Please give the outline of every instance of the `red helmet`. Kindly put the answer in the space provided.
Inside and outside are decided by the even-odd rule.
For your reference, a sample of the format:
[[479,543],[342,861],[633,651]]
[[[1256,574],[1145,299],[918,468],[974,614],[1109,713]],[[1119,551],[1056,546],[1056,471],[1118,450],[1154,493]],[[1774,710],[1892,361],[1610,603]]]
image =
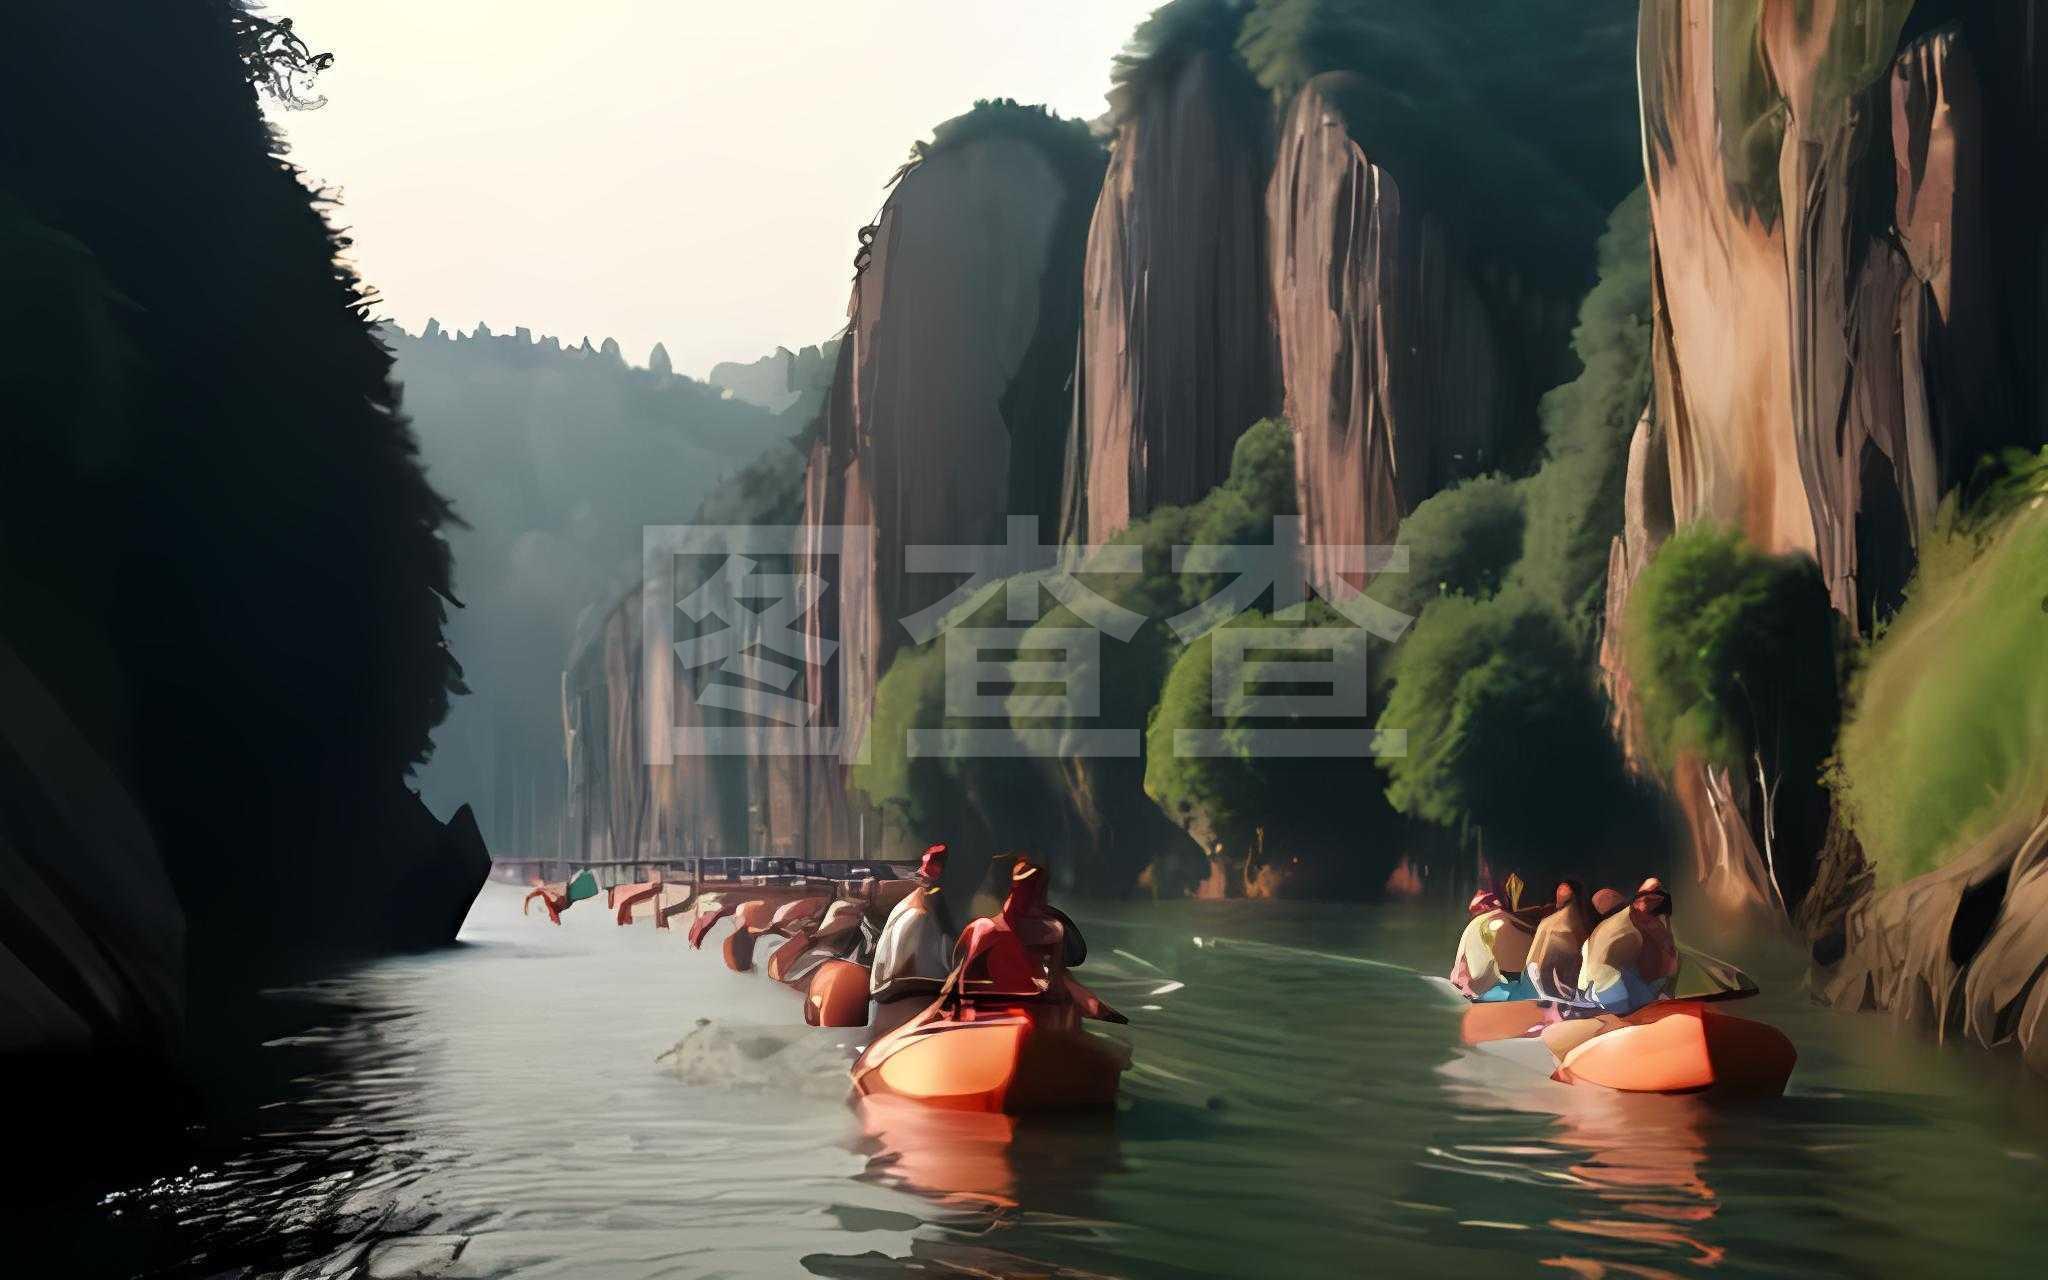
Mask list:
[[928,885],[936,885],[943,877],[948,847],[945,843],[934,843],[926,848],[921,858],[917,873],[918,878]]

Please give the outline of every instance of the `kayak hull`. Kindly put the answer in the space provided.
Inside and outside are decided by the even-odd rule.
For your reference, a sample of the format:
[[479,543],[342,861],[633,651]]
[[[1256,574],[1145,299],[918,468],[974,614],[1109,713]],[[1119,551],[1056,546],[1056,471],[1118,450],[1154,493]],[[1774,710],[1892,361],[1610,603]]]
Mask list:
[[912,1023],[871,1045],[854,1064],[852,1075],[856,1091],[864,1097],[896,1096],[939,1109],[1012,1115],[1052,1111],[1101,1109],[1113,1106],[1129,1056],[1121,1046],[1027,1007],[1001,1011],[975,1011],[969,1019],[933,1018]]
[[1592,1084],[1624,1092],[1674,1094],[1711,1092],[1728,1095],[1774,1097],[1782,1094],[1796,1063],[1796,1051],[1784,1033],[1765,1024],[1725,1013],[1708,1004],[1692,1001],[1660,1001],[1620,1020],[1620,1025],[1587,1039],[1564,1054],[1554,1078],[1566,1083]]
[[843,959],[824,961],[812,975],[805,992],[804,1013],[807,1025],[826,1027],[865,1027],[869,1020],[869,966]]

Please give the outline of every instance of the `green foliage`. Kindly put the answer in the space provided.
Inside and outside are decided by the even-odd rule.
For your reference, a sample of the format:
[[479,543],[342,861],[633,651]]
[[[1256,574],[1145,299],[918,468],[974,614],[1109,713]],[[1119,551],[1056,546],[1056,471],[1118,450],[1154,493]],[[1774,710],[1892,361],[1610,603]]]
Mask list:
[[1206,54],[1220,56],[1237,65],[1234,47],[1251,0],[1168,0],[1139,25],[1125,49],[1117,55],[1112,66],[1110,102],[1119,122],[1131,114],[1146,96],[1167,84],[1190,59]]
[[1850,712],[1840,737],[1835,787],[1843,809],[1883,881],[1896,882],[1937,867],[2002,821],[2032,821],[2048,804],[2048,578],[2048,454],[2009,456],[2006,473],[1966,507],[1951,497],[1926,538],[1905,605],[1871,647],[1853,683]]
[[1605,725],[1605,703],[1575,638],[1553,607],[1514,591],[1486,599],[1450,595],[1428,605],[1394,655],[1393,690],[1376,724],[1381,735],[1405,735],[1405,754],[1383,758],[1389,800],[1398,811],[1445,826],[1484,828],[1490,846],[1547,871],[1582,868],[1631,802],[1618,750]]
[[1807,556],[1766,556],[1735,533],[1699,526],[1676,533],[1659,550],[1632,589],[1624,637],[1627,664],[1638,700],[1646,739],[1665,765],[1687,752],[1724,766],[1741,767],[1754,751],[1779,752],[1787,734],[1831,740],[1837,717],[1835,617],[1816,565]]
[[911,757],[907,740],[911,730],[937,728],[945,722],[945,656],[942,642],[900,651],[877,687],[868,734],[867,760],[851,769],[851,784],[877,807],[899,816],[911,830],[923,829],[938,808],[937,797],[956,784],[947,776],[950,757]]
[[[1069,837],[1097,841],[1110,868],[1097,870],[1113,885],[1116,875],[1131,875],[1159,850],[1145,845],[1144,819],[1159,820],[1143,793],[1144,760],[1084,757],[1075,750],[1076,735],[1096,728],[1146,725],[1183,647],[1164,620],[1206,601],[1223,583],[1214,576],[1173,572],[1173,547],[1194,544],[1237,545],[1270,542],[1274,516],[1294,510],[1292,435],[1285,422],[1269,419],[1256,424],[1238,439],[1229,478],[1195,505],[1157,508],[1122,531],[1112,542],[1141,547],[1142,573],[1105,572],[1100,552],[1075,568],[1076,579],[1114,605],[1149,619],[1127,643],[1105,635],[1092,670],[1103,692],[1099,717],[1068,717],[1060,692],[1013,681],[1000,718],[990,721],[947,717],[943,691],[943,638],[899,653],[877,689],[867,765],[854,770],[854,785],[876,804],[920,821],[948,812],[963,794],[981,809],[981,821],[1019,844],[1049,846]],[[1031,752],[1028,759],[909,760],[902,751],[905,730],[949,728],[1007,731]],[[947,624],[1003,626],[1006,583],[996,583],[954,611]],[[1019,650],[1045,648],[1050,631],[1091,626],[1063,604],[1053,604],[1019,639]]]
[[[1076,571],[1080,580],[1111,603],[1152,620],[1127,645],[1105,640],[1102,651],[1103,724],[1137,725],[1146,723],[1181,646],[1163,620],[1204,603],[1226,584],[1227,576],[1173,572],[1171,551],[1178,545],[1247,545],[1271,542],[1274,517],[1294,510],[1292,429],[1281,419],[1265,419],[1248,429],[1234,447],[1231,473],[1224,483],[1190,507],[1160,507],[1121,531],[1110,543],[1141,546],[1145,571],[1136,575],[1099,572],[1100,552]],[[1020,692],[1010,697],[1011,720],[1026,741],[1055,755],[1065,755],[1069,734],[1082,727],[1056,715],[1060,699],[1046,693]],[[1063,605],[1045,614],[1032,631],[1088,625]]]
[[970,110],[935,126],[931,140],[913,144],[912,161],[919,161],[949,150],[992,137],[1016,137],[1033,143],[1058,160],[1100,171],[1104,147],[1081,119],[1066,119],[1043,104],[1024,104],[1012,98],[978,99]]
[[1542,468],[1526,482],[1527,523],[1526,552],[1514,575],[1517,582],[1560,609],[1582,634],[1591,635],[1602,609],[1610,542],[1621,531],[1629,441],[1651,393],[1648,192],[1640,187],[1613,212],[1599,246],[1600,279],[1581,304],[1572,346],[1583,367],[1577,378],[1545,395],[1540,410],[1547,447]]
[[[1145,793],[1205,850],[1219,845],[1234,855],[1252,847],[1255,828],[1267,828],[1270,847],[1295,855],[1354,854],[1385,826],[1374,822],[1373,765],[1367,757],[1313,757],[1274,755],[1262,743],[1262,733],[1310,730],[1352,734],[1362,744],[1374,735],[1369,720],[1256,715],[1242,683],[1217,706],[1212,680],[1214,640],[1223,631],[1294,629],[1303,625],[1253,610],[1192,641],[1173,664],[1146,732]],[[1309,607],[1304,625],[1344,629],[1347,641],[1330,656],[1332,666],[1353,671],[1352,679],[1364,681],[1370,633],[1356,628],[1319,601]],[[1203,735],[1215,743],[1200,753],[1181,753],[1176,737],[1184,733]]]
[[1244,18],[1238,48],[1253,74],[1283,107],[1316,76],[1318,91],[1335,106],[1365,153],[1411,194],[1422,193],[1432,211],[1465,231],[1476,256],[1510,260],[1522,272],[1570,280],[1575,292],[1604,210],[1639,179],[1633,64],[1636,5],[1629,0],[1471,0],[1456,6],[1412,4],[1405,0],[1260,0]]
[[1401,524],[1396,543],[1409,548],[1408,572],[1382,574],[1375,578],[1368,593],[1399,612],[1414,617],[1436,598],[1452,594],[1479,597],[1494,595],[1523,557],[1526,519],[1525,485],[1494,474],[1470,479],[1425,499]]
[[228,19],[238,57],[250,82],[286,109],[310,109],[324,105],[325,100],[309,93],[313,82],[333,65],[333,53],[315,51],[296,33],[293,19],[264,17],[254,0],[229,0]]

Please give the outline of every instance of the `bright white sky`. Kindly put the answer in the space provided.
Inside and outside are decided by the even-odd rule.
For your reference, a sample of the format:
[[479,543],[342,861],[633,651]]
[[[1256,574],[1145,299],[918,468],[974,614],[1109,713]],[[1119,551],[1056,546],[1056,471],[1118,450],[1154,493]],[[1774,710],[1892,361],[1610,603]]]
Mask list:
[[338,191],[358,270],[384,299],[381,311],[415,332],[432,315],[448,327],[529,328],[573,340],[616,336],[634,364],[663,340],[678,370],[702,377],[713,363],[822,340],[843,324],[857,228],[869,220],[912,142],[980,97],[1009,96],[1086,119],[1102,114],[1112,58],[1157,0],[271,0],[269,12],[293,17],[309,43],[338,57],[316,88],[330,101],[316,112],[276,113],[309,177]]

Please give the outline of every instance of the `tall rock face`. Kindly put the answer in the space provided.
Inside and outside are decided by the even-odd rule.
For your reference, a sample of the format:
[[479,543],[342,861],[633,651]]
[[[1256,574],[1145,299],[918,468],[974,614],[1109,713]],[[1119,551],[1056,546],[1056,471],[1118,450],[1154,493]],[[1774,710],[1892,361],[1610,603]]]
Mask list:
[[1324,548],[1393,543],[1399,522],[1416,504],[1455,480],[1495,465],[1495,432],[1534,403],[1512,353],[1501,350],[1497,325],[1455,239],[1422,200],[1362,149],[1350,124],[1363,84],[1355,74],[1326,73],[1309,82],[1294,99],[1281,129],[1266,200],[1274,310],[1286,414],[1296,430],[1298,498],[1313,579],[1323,585],[1337,577]]
[[[1818,562],[1837,608],[1859,629],[1895,607],[1914,560],[1913,546],[1939,500],[1989,449],[2043,438],[2039,379],[2042,111],[2035,85],[2045,34],[2025,3],[1943,4],[1920,0],[1646,0],[1641,12],[1639,65],[1654,246],[1654,410],[1639,433],[1627,497],[1630,538],[1618,541],[1609,595],[1612,618],[1658,539],[1650,533],[1703,520],[1737,528],[1766,551],[1808,553]],[[1757,799],[1742,781],[1687,764],[1676,783],[1713,896],[1730,904],[1763,901]]]
[[1253,422],[1277,410],[1279,397],[1268,289],[1266,236],[1267,104],[1262,92],[1234,56],[1204,49],[1191,54],[1174,70],[1135,87],[1116,129],[1109,166],[1088,232],[1080,347],[1074,373],[1074,417],[1062,510],[1062,540],[1098,544],[1156,506],[1194,502],[1227,476],[1234,442]]
[[[833,381],[817,423],[804,484],[808,566],[829,585],[823,603],[809,612],[813,701],[829,710],[844,704],[848,744],[864,735],[878,682],[898,650],[913,640],[901,621],[949,595],[963,575],[906,572],[905,549],[917,545],[1002,545],[1010,514],[1041,516],[1040,538],[1051,541],[1068,407],[1065,385],[1074,352],[1086,211],[1101,171],[1100,151],[1080,127],[1013,104],[990,104],[945,126],[898,179],[873,228],[855,281]],[[851,843],[839,770],[790,767],[769,781],[778,826],[800,823],[791,807],[810,806],[812,847]],[[835,553],[820,531],[842,526],[867,530]]]

